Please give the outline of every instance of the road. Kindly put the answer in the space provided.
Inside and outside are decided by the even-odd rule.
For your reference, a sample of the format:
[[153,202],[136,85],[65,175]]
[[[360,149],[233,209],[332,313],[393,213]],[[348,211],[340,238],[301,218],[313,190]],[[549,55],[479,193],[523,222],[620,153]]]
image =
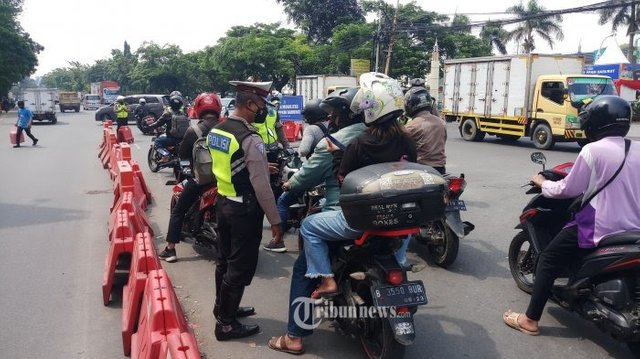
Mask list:
[[[107,308],[102,305],[100,287],[104,258],[108,249],[107,230],[108,209],[112,201],[111,182],[97,159],[100,127],[93,119],[93,112],[59,114],[58,125],[34,125],[33,132],[41,140],[38,146],[14,149],[8,145],[0,147],[0,161],[3,165],[0,225],[0,324],[0,358],[115,358],[122,357],[120,335],[120,305],[117,301]],[[449,139],[447,144],[448,170],[452,173],[465,172],[468,183],[464,196],[468,210],[463,217],[476,225],[475,231],[462,241],[458,260],[447,271],[429,263],[423,246],[414,243],[410,248],[409,259],[427,261],[428,267],[420,273],[410,274],[410,279],[424,280],[430,302],[420,309],[415,318],[417,341],[407,349],[406,358],[610,358],[631,358],[627,348],[584,321],[552,304],[548,305],[541,322],[542,336],[529,337],[508,328],[502,323],[501,315],[506,309],[525,310],[529,296],[517,289],[509,273],[506,255],[520,211],[528,199],[521,187],[540,168],[528,159],[534,150],[528,139],[509,144],[487,138],[484,142],[472,143],[460,140],[454,124],[449,124]],[[285,333],[290,268],[296,257],[296,234],[288,233],[285,240],[290,252],[283,254],[261,252],[256,277],[245,293],[243,304],[256,306],[258,313],[244,322],[261,324],[262,333],[244,340],[220,343],[214,340],[212,311],[214,262],[211,254],[197,254],[189,244],[178,244],[179,262],[172,264],[164,263],[197,336],[201,350],[209,358],[290,358],[287,354],[273,352],[266,345],[268,338]],[[157,247],[161,251],[168,221],[170,187],[164,183],[172,178],[169,169],[151,174],[145,164],[150,139],[133,129],[136,140],[133,150],[156,201],[148,210],[155,231]],[[306,340],[307,357],[363,357],[356,340],[336,334],[329,323],[323,323],[313,336]],[[558,144],[556,151],[544,151],[550,164],[573,160],[579,151],[576,144]],[[11,128],[16,113],[0,116],[0,131],[6,133]],[[270,238],[265,226],[264,243]]]

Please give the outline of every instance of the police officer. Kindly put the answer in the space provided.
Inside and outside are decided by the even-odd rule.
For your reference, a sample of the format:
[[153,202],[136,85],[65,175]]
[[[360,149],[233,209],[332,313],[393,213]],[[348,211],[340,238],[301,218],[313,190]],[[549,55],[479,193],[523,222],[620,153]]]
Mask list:
[[250,284],[256,269],[262,233],[263,218],[265,214],[271,226],[273,238],[280,240],[282,236],[281,222],[269,182],[269,173],[264,143],[251,123],[264,123],[268,114],[266,98],[272,82],[252,82],[230,81],[231,85],[237,86],[236,107],[233,113],[223,122],[215,126],[207,136],[207,142],[213,161],[213,172],[217,180],[218,190],[218,199],[216,205],[217,221],[220,238],[217,245],[216,282],[216,299],[214,307],[214,315],[216,319],[215,334],[218,341],[247,337],[259,332],[259,325],[244,325],[237,321],[237,317],[254,314],[254,307],[239,307],[245,287]]
[[116,130],[118,141],[120,142],[124,141],[120,133],[119,129],[123,126],[128,126],[128,105],[124,102],[125,98],[124,96],[118,96],[115,105],[114,110],[116,115],[116,119],[117,131]]
[[252,124],[256,129],[268,149],[275,148],[279,142],[285,150],[291,147],[285,135],[283,126],[279,118],[278,111],[280,103],[280,98],[276,96],[273,96],[267,108],[268,113],[265,122],[260,124],[256,123]]

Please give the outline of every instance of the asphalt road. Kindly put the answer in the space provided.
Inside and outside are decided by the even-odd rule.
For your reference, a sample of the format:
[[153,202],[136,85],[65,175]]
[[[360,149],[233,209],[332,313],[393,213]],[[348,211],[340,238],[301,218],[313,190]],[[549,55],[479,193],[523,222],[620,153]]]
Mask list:
[[[108,209],[112,202],[111,182],[96,157],[101,128],[93,119],[93,112],[59,114],[58,125],[35,125],[32,132],[41,140],[38,146],[14,149],[6,142],[0,149],[0,160],[4,174],[0,180],[0,309],[0,358],[122,358],[120,335],[120,304],[117,300],[109,307],[103,307],[100,288],[104,258],[108,250],[107,231]],[[506,309],[525,310],[529,296],[517,289],[509,273],[506,255],[520,211],[528,199],[521,187],[540,168],[528,159],[534,149],[528,139],[509,144],[488,137],[484,142],[472,143],[460,140],[454,124],[449,124],[448,169],[451,173],[465,172],[469,184],[463,196],[469,210],[462,216],[476,225],[475,231],[462,241],[458,260],[447,271],[428,262],[425,248],[415,242],[410,248],[409,259],[427,261],[425,271],[410,275],[410,279],[422,279],[426,285],[429,303],[420,308],[415,318],[417,340],[406,352],[406,358],[631,358],[626,347],[583,320],[550,303],[542,319],[542,336],[530,337],[507,328],[502,322],[501,315]],[[219,343],[213,337],[214,260],[210,254],[195,252],[190,244],[178,244],[179,262],[172,264],[164,263],[198,338],[201,351],[209,358],[290,358],[288,354],[274,352],[265,345],[270,337],[285,333],[291,266],[296,257],[296,234],[291,232],[286,235],[287,254],[261,253],[257,273],[252,284],[245,292],[243,304],[256,306],[258,313],[244,322],[261,324],[261,334],[240,341]],[[173,177],[168,169],[152,174],[145,164],[150,137],[143,136],[134,128],[133,154],[140,164],[156,201],[148,211],[155,228],[157,248],[161,251],[168,221],[170,187],[164,184]],[[307,357],[363,357],[357,340],[336,334],[330,323],[323,323],[313,336],[306,340]],[[545,151],[549,165],[573,160],[580,149],[576,144],[559,144],[555,151]],[[0,132],[8,132],[14,122],[15,112],[0,116]],[[264,243],[271,237],[265,224]]]

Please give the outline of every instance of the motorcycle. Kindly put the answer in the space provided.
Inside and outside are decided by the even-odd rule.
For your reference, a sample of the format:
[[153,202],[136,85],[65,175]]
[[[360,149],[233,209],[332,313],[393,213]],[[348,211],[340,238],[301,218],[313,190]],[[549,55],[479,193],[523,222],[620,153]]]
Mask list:
[[430,255],[433,261],[441,267],[446,268],[454,262],[457,256],[459,247],[459,240],[470,233],[475,227],[471,222],[461,220],[460,211],[466,211],[466,206],[464,202],[460,197],[466,186],[466,181],[463,173],[458,177],[449,174],[443,176],[448,183],[448,191],[447,196],[449,202],[445,210],[445,217],[428,223],[420,228],[420,232],[416,237],[418,242],[427,246]]
[[[147,157],[147,161],[149,168],[152,172],[157,172],[161,169],[166,168],[173,168],[175,172],[175,170],[179,168],[178,145],[170,146],[166,148],[157,148],[155,144],[155,140],[157,137],[152,137],[150,146]],[[167,158],[169,159],[163,162],[163,158]]]
[[[211,251],[216,247],[217,237],[217,226],[215,208],[215,203],[217,196],[217,187],[214,183],[204,189],[198,198],[187,211],[183,224],[182,233],[182,238],[190,238],[194,240],[194,245],[204,248]],[[187,179],[191,177],[191,171],[188,161],[181,161],[180,177],[178,179],[179,182],[173,187],[170,205],[172,211],[184,189]]]
[[[576,312],[583,318],[591,322],[614,337],[627,343],[628,347],[636,356],[640,355],[640,249],[640,232],[627,232],[604,237],[591,253],[569,265],[563,276],[567,284],[555,284],[552,293],[552,299],[565,309]],[[512,240],[509,248],[508,259],[511,273],[518,287],[528,293],[532,293],[535,279],[535,273],[539,255],[571,218],[570,209],[575,199],[555,199],[543,197],[539,188],[530,183],[531,187],[526,194],[536,194],[523,209],[519,223],[515,228],[520,230]],[[550,180],[557,181],[567,176],[573,166],[571,162],[558,165],[549,170],[545,170],[546,157],[540,152],[536,152],[531,155],[531,160],[543,166],[542,176]]]
[[267,155],[269,163],[275,163],[278,169],[277,173],[270,174],[270,182],[272,190],[276,199],[283,193],[282,184],[287,180],[302,166],[302,162],[297,152],[291,149],[283,149],[274,145],[273,147],[267,149]]
[[150,135],[154,133],[154,132],[159,133],[163,133],[167,127],[163,125],[155,130],[148,127],[156,120],[154,116],[150,114],[142,117],[138,115],[135,115],[136,124],[139,130],[145,135]]

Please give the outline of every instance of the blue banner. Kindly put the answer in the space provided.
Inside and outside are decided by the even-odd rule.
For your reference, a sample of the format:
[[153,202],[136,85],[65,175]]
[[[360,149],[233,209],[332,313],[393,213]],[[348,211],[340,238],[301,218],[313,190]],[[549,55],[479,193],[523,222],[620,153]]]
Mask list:
[[593,65],[585,66],[583,69],[584,74],[597,75],[602,75],[611,77],[613,79],[618,79],[620,76],[620,64],[608,64],[604,65]]
[[303,119],[302,113],[303,105],[303,100],[302,96],[282,96],[280,106],[278,111],[279,117],[281,121],[299,121]]

